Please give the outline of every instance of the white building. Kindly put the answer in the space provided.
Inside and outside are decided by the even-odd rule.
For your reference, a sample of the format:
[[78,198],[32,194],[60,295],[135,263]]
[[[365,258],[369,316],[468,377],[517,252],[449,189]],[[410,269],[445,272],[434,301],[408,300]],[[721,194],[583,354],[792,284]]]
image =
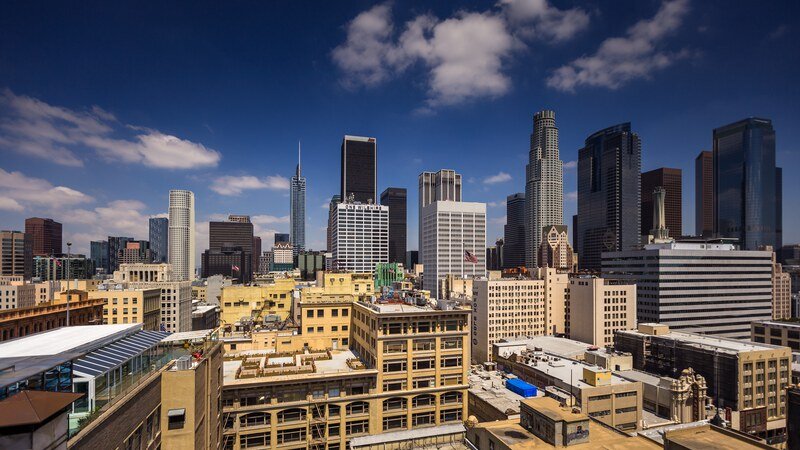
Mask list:
[[[440,287],[447,274],[455,274],[462,277],[486,277],[486,203],[451,201],[435,201],[423,207],[420,219],[421,237],[420,246],[420,262],[424,265],[423,288],[442,298]],[[467,261],[467,251],[476,262]]]
[[333,265],[335,269],[359,273],[374,272],[376,264],[388,262],[388,206],[373,204],[351,203],[338,203],[336,207],[332,225],[332,251]]
[[[447,169],[443,169],[437,172],[423,172],[419,175],[418,216],[419,223],[418,232],[418,242],[423,243],[421,220],[423,215],[423,208],[436,201],[452,201],[461,202],[462,198],[462,176],[453,170]],[[418,254],[418,258],[421,262],[424,257],[424,250],[420,244]]]
[[168,332],[192,331],[192,295],[191,280],[177,281],[170,264],[121,264],[119,270],[114,272],[113,282],[118,283],[131,289],[149,289],[156,288],[161,290],[161,310],[160,319],[164,330]]
[[29,307],[36,305],[36,289],[34,284],[14,283],[9,283],[7,284],[0,284],[0,309],[11,309]]
[[273,262],[275,264],[293,264],[293,245],[287,242],[279,242],[274,244],[272,252]]
[[194,278],[195,256],[195,202],[193,192],[186,190],[170,190],[169,197],[169,234],[168,243],[169,247],[168,256],[169,263],[173,266],[175,279],[179,281],[190,280]]
[[570,339],[580,341],[600,347],[604,347],[613,344],[614,332],[618,330],[628,330],[636,328],[637,286],[631,281],[624,281],[594,277],[585,276],[570,279],[566,315],[567,332]]
[[669,325],[670,329],[740,339],[748,339],[750,335],[750,322],[757,320],[770,320],[772,316],[772,273],[773,267],[771,251],[749,251],[737,250],[733,244],[705,242],[671,242],[647,245],[641,250],[602,253],[602,271],[604,277],[635,281],[637,285],[637,316],[639,323],[657,323]]

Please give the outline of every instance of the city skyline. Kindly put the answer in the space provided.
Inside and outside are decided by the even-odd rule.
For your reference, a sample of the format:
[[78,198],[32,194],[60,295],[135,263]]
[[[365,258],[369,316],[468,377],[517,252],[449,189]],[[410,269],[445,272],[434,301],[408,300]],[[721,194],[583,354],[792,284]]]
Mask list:
[[[0,169],[0,229],[22,230],[25,217],[48,217],[64,224],[64,241],[72,241],[75,253],[89,254],[89,242],[120,235],[147,240],[148,217],[166,215],[169,189],[187,189],[196,193],[197,261],[207,244],[208,222],[235,213],[252,215],[257,235],[269,241],[272,233],[289,231],[289,180],[295,162],[294,147],[299,136],[309,156],[303,170],[309,181],[307,204],[307,248],[324,249],[327,203],[338,190],[338,178],[330,169],[337,167],[342,134],[373,136],[380,141],[376,192],[392,185],[410,190],[409,204],[415,203],[417,174],[445,167],[464,174],[464,198],[487,203],[487,245],[503,234],[506,196],[523,191],[530,124],[535,111],[552,108],[558,116],[561,158],[564,162],[564,217],[566,226],[575,212],[577,150],[590,132],[627,120],[642,138],[642,172],[664,166],[683,170],[683,229],[694,230],[694,158],[700,150],[712,148],[712,129],[752,116],[770,118],[775,126],[777,165],[788,169],[800,163],[800,156],[791,143],[798,140],[797,90],[791,84],[798,71],[797,59],[788,51],[798,28],[786,20],[793,6],[766,6],[762,23],[739,27],[735,35],[724,26],[747,12],[732,4],[717,19],[710,16],[713,6],[680,1],[655,2],[627,9],[601,3],[596,10],[560,3],[558,9],[583,11],[587,17],[579,31],[560,37],[561,43],[525,42],[526,50],[502,53],[495,72],[504,87],[496,91],[476,89],[473,97],[458,100],[458,92],[443,91],[425,72],[433,62],[416,58],[406,62],[417,69],[402,69],[380,60],[368,73],[354,72],[347,64],[348,37],[357,29],[358,17],[379,17],[392,22],[398,34],[417,12],[414,7],[344,6],[328,17],[311,17],[320,30],[310,38],[293,40],[296,49],[314,47],[305,60],[295,56],[286,67],[288,75],[303,75],[278,94],[272,82],[288,81],[263,62],[247,63],[263,80],[245,79],[254,92],[246,97],[213,75],[193,78],[192,87],[175,86],[195,65],[219,63],[221,57],[212,52],[206,61],[184,56],[161,79],[143,73],[145,84],[122,77],[117,58],[79,35],[65,43],[64,58],[23,59],[30,46],[47,50],[58,34],[30,35],[17,25],[34,13],[61,32],[73,29],[54,20],[81,12],[55,9],[46,13],[20,5],[2,8],[7,21],[0,42],[14,41],[21,45],[0,51],[0,143],[4,159]],[[675,57],[667,68],[649,70],[646,76],[617,79],[615,85],[574,84],[568,92],[565,75],[581,55],[602,56],[597,43],[612,37],[637,38],[626,29],[638,23],[655,23],[669,11],[677,21],[669,32],[651,38],[654,46]],[[505,12],[488,4],[472,4],[459,8],[438,4],[430,12],[439,22],[458,16],[459,9],[497,19]],[[109,41],[120,46],[131,23],[100,22],[106,12],[100,9],[87,25],[108,35]],[[129,55],[154,55],[159,69],[183,47],[155,48],[149,37],[129,49]],[[753,64],[771,61],[758,75],[765,87],[752,85],[753,75],[747,69],[734,69],[738,57],[715,43],[727,40]],[[798,242],[800,233],[789,225],[800,220],[795,198],[784,199],[784,243]],[[279,104],[311,83],[315,88],[299,96],[304,108],[285,110],[253,103]],[[417,249],[417,208],[409,209],[408,250]],[[193,91],[214,87],[231,100],[201,100]],[[46,127],[75,132],[62,144],[42,133]],[[189,37],[195,37],[187,25],[208,19],[191,15],[181,26]],[[237,122],[225,115],[235,109],[255,117]],[[786,176],[784,191],[800,190],[800,180]],[[615,29],[605,28],[599,15],[615,18]],[[285,15],[299,14],[299,7],[283,5]],[[66,89],[55,73],[61,73],[75,89]],[[392,34],[382,44],[400,46]],[[315,39],[329,39],[330,45],[320,46]],[[492,23],[510,31],[510,23]],[[281,52],[263,43],[269,54]],[[331,80],[319,82],[328,73],[335,73]],[[25,136],[20,125],[33,126]],[[529,75],[529,65],[542,65]],[[97,71],[81,79],[89,67]]]

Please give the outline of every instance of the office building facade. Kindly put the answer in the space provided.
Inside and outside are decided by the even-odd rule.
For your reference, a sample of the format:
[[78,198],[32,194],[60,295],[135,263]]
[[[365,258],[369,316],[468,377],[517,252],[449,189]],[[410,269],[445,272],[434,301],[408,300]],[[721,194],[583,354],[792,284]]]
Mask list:
[[711,237],[714,231],[714,184],[713,151],[701,151],[695,159],[695,235],[705,237]]
[[557,269],[561,271],[574,272],[577,270],[577,256],[574,252],[569,242],[567,227],[563,225],[551,225],[544,228],[541,233],[542,241],[538,249],[538,254],[537,263],[539,267],[548,267]]
[[407,192],[405,188],[393,188],[391,187],[384,190],[380,197],[380,204],[389,207],[389,262],[404,263],[407,246]]
[[155,217],[149,219],[149,243],[153,258],[153,262],[158,263],[168,263],[168,251],[169,219],[164,217]]
[[340,194],[343,201],[350,202],[377,203],[377,143],[375,138],[371,137],[350,136],[345,135],[341,145],[341,190]]
[[423,210],[424,207],[436,201],[450,201],[461,202],[462,198],[462,176],[453,170],[447,169],[443,169],[437,172],[423,172],[419,175],[418,196],[418,261],[423,261],[425,258],[422,244],[423,240],[422,222]]
[[526,237],[525,265],[530,269],[538,266],[538,255],[539,245],[542,241],[542,230],[546,226],[563,224],[563,169],[559,154],[558,128],[555,123],[555,111],[545,110],[534,114],[533,123],[533,131],[530,137],[529,163],[526,167],[525,215]]
[[777,249],[782,247],[782,170],[776,167],[775,146],[775,133],[770,119],[748,118],[713,130],[714,201],[714,230],[719,237],[738,238],[741,249],[752,250],[767,245]]
[[169,262],[173,267],[175,276],[178,281],[194,279],[195,256],[195,200],[193,192],[186,190],[171,190],[169,194],[169,234],[168,238],[169,252]]
[[28,280],[32,274],[32,243],[30,237],[24,233],[19,231],[0,231],[0,276],[21,276]]
[[109,273],[112,273],[119,268],[122,251],[126,248],[128,242],[135,240],[131,237],[113,236],[108,236],[107,240],[108,246],[108,255],[107,257],[108,261]]
[[296,255],[305,250],[306,233],[305,226],[306,200],[306,178],[301,175],[300,150],[298,145],[298,162],[295,175],[290,179],[290,241],[293,246]]
[[481,277],[486,275],[486,203],[452,201],[435,201],[423,207],[420,219],[421,238],[420,242],[421,262],[424,268],[423,287],[433,295],[440,296],[442,282],[449,273],[461,277]]
[[637,283],[637,315],[640,323],[650,322],[669,325],[671,329],[732,338],[747,339],[750,334],[750,322],[757,320],[769,320],[772,316],[772,251],[739,251],[732,243],[718,243],[675,242],[663,244],[648,244],[641,250],[604,253],[602,265],[603,276],[631,281]]
[[526,206],[524,193],[518,193],[507,196],[506,204],[506,222],[504,229],[503,268],[515,268],[525,266],[526,236],[526,227],[525,216]]
[[356,203],[338,203],[336,208],[332,224],[332,247],[333,268],[340,270],[361,273],[374,271],[376,264],[388,262],[389,231],[389,207],[381,205]]
[[668,168],[658,168],[641,174],[641,221],[640,230],[645,236],[653,229],[654,191],[657,187],[662,187],[665,191],[664,209],[667,229],[670,237],[677,238],[682,236],[682,169]]
[[32,256],[49,256],[62,253],[62,224],[51,219],[34,217],[25,220],[25,234],[30,236],[32,244]]
[[87,258],[81,254],[73,254],[69,256],[63,254],[52,256],[38,256],[33,258],[32,268],[33,266],[32,276],[42,281],[69,280],[77,279],[81,280],[91,278],[94,273],[94,265],[92,260]]
[[637,287],[633,282],[594,277],[578,277],[569,279],[568,297],[566,304],[565,318],[567,333],[571,339],[602,347],[613,345],[614,333],[618,330],[627,330],[635,328],[637,319]]
[[579,268],[598,271],[601,265],[601,253],[607,251],[616,251],[632,249],[638,246],[641,238],[640,221],[640,194],[641,142],[639,136],[631,130],[630,123],[624,123],[598,131],[586,139],[584,148],[579,150],[578,163],[578,193],[577,238],[575,243],[579,257]]
[[90,257],[93,263],[94,269],[96,272],[100,272],[108,274],[109,273],[108,250],[108,241],[105,240],[101,241],[90,241]]

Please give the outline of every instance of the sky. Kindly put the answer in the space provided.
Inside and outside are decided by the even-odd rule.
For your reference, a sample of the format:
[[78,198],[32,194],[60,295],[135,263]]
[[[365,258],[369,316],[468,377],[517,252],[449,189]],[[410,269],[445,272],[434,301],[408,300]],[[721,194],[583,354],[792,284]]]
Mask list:
[[417,174],[451,168],[464,176],[463,200],[487,202],[489,243],[502,236],[506,196],[523,190],[533,113],[543,109],[555,110],[564,170],[564,216],[568,226],[576,209],[576,158],[585,138],[598,129],[629,120],[642,140],[643,170],[672,166],[683,170],[683,226],[686,233],[694,231],[694,159],[700,150],[711,149],[712,129],[752,115],[772,119],[777,134],[777,161],[784,169],[784,243],[800,242],[800,177],[792,176],[800,165],[800,3],[675,0],[605,1],[501,0],[497,2],[195,2],[190,9],[179,2],[1,2],[0,7],[0,229],[24,229],[25,217],[48,216],[64,224],[65,241],[73,241],[73,251],[88,253],[89,241],[120,234],[147,240],[147,217],[166,215],[169,189],[190,189],[196,194],[197,254],[207,247],[208,222],[233,214],[250,214],[267,250],[275,232],[288,232],[288,181],[297,163],[297,143],[302,141],[302,168],[307,180],[307,247],[324,249],[328,200],[339,191],[340,142],[344,134],[376,137],[378,144],[378,193],[389,186],[408,188],[408,249],[417,249]]

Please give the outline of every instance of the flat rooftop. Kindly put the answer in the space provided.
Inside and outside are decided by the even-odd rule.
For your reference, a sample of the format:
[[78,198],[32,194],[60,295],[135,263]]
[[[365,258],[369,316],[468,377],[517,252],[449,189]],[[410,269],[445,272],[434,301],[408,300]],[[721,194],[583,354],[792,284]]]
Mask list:
[[101,347],[110,342],[142,329],[142,324],[93,325],[63,327],[7,341],[0,343],[0,358],[24,357],[46,355],[55,355],[66,352],[88,352]]
[[562,407],[558,401],[549,397],[544,397],[540,398],[525,399],[523,403],[532,409],[546,416],[553,421],[564,421],[571,422],[588,420],[590,418],[587,415],[579,412],[573,412],[571,408],[566,407]]
[[740,436],[728,431],[709,425],[678,429],[666,432],[665,439],[683,448],[689,448],[695,450],[708,450],[724,448],[741,450],[746,449],[767,449],[771,447],[757,442],[745,436]]
[[[583,381],[584,368],[596,370],[605,370],[598,366],[584,363],[579,361],[556,357],[542,353],[535,352],[533,360],[525,364],[558,380],[565,386],[572,386],[579,389],[590,388],[596,387]],[[612,373],[610,380],[606,385],[620,385],[632,382]]]
[[[643,437],[637,436],[630,436],[624,433],[605,426],[591,419],[589,425],[590,442],[570,445],[568,449],[585,450],[612,449],[617,450],[662,449],[663,447]],[[554,449],[554,446],[541,439],[520,425],[518,420],[509,420],[479,423],[476,427],[485,429],[500,441],[513,450],[533,450]]]
[[614,371],[614,374],[626,379],[633,381],[639,381],[647,385],[663,387],[669,387],[670,383],[674,380],[673,378],[654,375],[646,372],[635,370],[625,370],[623,371]]
[[715,349],[725,353],[737,354],[741,352],[771,350],[785,348],[781,346],[768,344],[707,335],[670,330],[667,334],[653,335],[635,330],[623,330],[616,333],[637,336],[649,336],[662,339],[667,339],[676,340],[700,348],[711,350]]
[[800,321],[793,321],[765,320],[763,321],[754,321],[755,325],[761,324],[771,326],[775,326],[796,329],[794,328],[800,329]]
[[572,359],[581,358],[586,351],[595,346],[583,342],[560,337],[559,336],[536,336],[528,338],[522,338],[494,344],[499,348],[514,347],[525,345],[528,350],[533,351],[538,348],[545,352]]
[[428,305],[422,306],[401,302],[387,302],[383,303],[379,302],[371,303],[362,301],[358,301],[356,304],[372,310],[380,314],[430,313],[431,312],[469,312],[469,310],[457,307],[449,310],[443,309]]
[[494,371],[470,371],[469,378],[469,392],[487,403],[499,411],[507,415],[514,415],[520,413],[520,402],[526,399],[506,388],[505,381],[500,372]]
[[[460,424],[449,424],[432,427],[417,428],[415,429],[383,433],[367,436],[356,437],[351,440],[350,444],[351,448],[369,447],[377,445],[384,445],[394,443],[404,442],[430,438],[437,436],[462,435],[466,432],[464,425]],[[452,447],[448,446],[447,448],[467,448],[466,446],[458,447]],[[424,448],[415,443],[414,448]],[[458,441],[453,443],[457,445]]]
[[[223,364],[223,373],[224,385],[228,385],[301,380],[311,377],[320,377],[350,374],[377,374],[377,369],[366,369],[356,355],[351,350],[329,350],[330,359],[320,358],[314,359],[313,366],[303,361],[304,357],[321,356],[324,352],[315,352],[293,355],[273,353],[262,351],[252,351],[226,354],[226,358],[231,356],[240,358],[229,360],[225,360]],[[244,371],[249,371],[250,375],[240,374],[240,368]]]

